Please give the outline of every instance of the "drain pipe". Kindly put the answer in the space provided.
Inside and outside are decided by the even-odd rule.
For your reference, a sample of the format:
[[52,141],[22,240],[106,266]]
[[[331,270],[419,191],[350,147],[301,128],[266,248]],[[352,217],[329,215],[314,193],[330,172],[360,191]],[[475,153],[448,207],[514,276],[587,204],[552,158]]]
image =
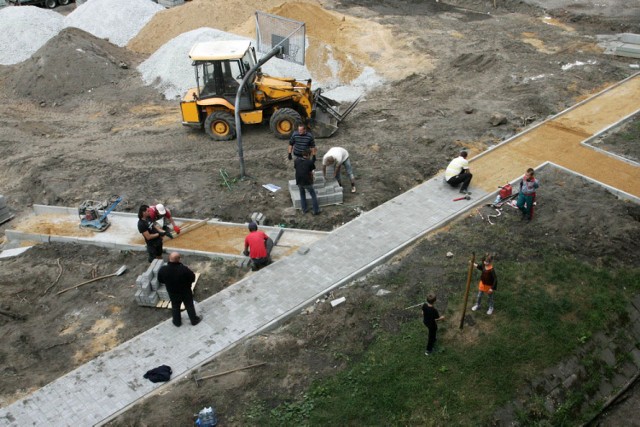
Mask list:
[[244,89],[247,83],[261,66],[273,57],[283,53],[283,48],[281,45],[277,45],[253,66],[245,75],[237,91],[235,101],[235,118],[239,159],[240,163],[240,178],[242,179],[246,177],[243,152],[241,124],[240,117],[240,98],[242,90]]

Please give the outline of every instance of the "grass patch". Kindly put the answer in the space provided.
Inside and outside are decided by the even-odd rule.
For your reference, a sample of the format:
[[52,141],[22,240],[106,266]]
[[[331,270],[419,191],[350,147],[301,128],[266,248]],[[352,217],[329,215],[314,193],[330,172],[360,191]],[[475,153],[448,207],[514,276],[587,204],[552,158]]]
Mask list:
[[[554,365],[588,340],[597,331],[606,329],[610,324],[627,322],[625,309],[629,296],[640,291],[640,270],[612,271],[600,270],[571,258],[564,258],[549,254],[538,260],[521,263],[502,262],[498,267],[501,280],[496,297],[496,312],[490,317],[481,312],[474,313],[475,325],[458,330],[461,295],[453,291],[449,296],[448,320],[440,327],[438,341],[446,349],[431,356],[424,356],[427,330],[417,319],[403,323],[397,333],[390,333],[375,327],[386,314],[387,309],[371,307],[371,327],[376,329],[376,339],[363,356],[356,361],[349,361],[346,369],[332,378],[316,382],[302,396],[281,398],[282,404],[259,417],[259,425],[464,425],[490,424],[496,409],[513,399],[519,388],[545,368]],[[551,420],[563,424],[578,402],[575,396]],[[519,415],[534,423],[536,418],[546,418],[541,404],[540,414],[528,413]]]

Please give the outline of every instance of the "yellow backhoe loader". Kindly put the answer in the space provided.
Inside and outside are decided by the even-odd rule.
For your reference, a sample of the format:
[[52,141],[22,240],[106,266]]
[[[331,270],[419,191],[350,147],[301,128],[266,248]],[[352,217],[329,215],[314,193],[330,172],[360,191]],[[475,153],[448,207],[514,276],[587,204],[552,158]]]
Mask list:
[[[182,125],[203,128],[212,139],[221,141],[230,140],[236,138],[235,104],[237,92],[244,77],[257,63],[255,52],[250,41],[242,40],[202,42],[194,45],[189,54],[194,66],[197,86],[188,90],[181,101]],[[303,82],[290,78],[274,77],[264,74],[258,69],[249,79],[239,97],[239,117],[242,124],[259,124],[268,120],[272,131],[278,139],[288,139],[298,123],[307,123],[317,138],[328,137],[335,133],[339,124],[357,106],[358,99],[341,114],[338,103],[322,95],[321,89],[311,90],[311,79]]]

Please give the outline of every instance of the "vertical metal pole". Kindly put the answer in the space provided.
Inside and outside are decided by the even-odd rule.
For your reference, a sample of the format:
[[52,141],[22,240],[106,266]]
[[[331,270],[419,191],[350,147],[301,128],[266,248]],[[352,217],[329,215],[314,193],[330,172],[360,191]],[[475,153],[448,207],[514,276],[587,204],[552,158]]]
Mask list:
[[464,321],[466,313],[466,309],[468,300],[468,296],[470,291],[470,286],[475,259],[475,254],[476,253],[472,252],[472,256],[469,264],[467,280],[463,306],[463,310],[459,328],[462,330],[464,325]]
[[240,165],[240,177],[242,178],[246,177],[244,161],[242,139],[242,124],[240,120],[240,99],[242,90],[255,73],[260,67],[274,56],[278,54],[283,50],[283,46],[277,45],[252,67],[245,75],[237,91],[235,101],[235,110],[234,112],[236,127],[238,150]]

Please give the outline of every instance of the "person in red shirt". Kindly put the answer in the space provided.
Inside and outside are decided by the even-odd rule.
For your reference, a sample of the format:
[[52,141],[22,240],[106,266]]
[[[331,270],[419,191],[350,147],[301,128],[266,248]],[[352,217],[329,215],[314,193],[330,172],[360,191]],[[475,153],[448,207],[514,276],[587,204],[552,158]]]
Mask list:
[[179,235],[181,230],[176,224],[174,219],[172,218],[171,211],[162,204],[156,204],[158,205],[153,205],[148,208],[149,218],[153,223],[162,219],[163,221],[162,230],[166,232],[167,237],[173,239],[173,236],[169,224],[171,224],[174,232]]
[[258,230],[258,226],[255,222],[251,222],[248,226],[250,233],[246,236],[243,254],[250,257],[252,266],[251,267],[253,271],[257,271],[271,263],[270,254],[273,244],[272,240],[263,232]]

